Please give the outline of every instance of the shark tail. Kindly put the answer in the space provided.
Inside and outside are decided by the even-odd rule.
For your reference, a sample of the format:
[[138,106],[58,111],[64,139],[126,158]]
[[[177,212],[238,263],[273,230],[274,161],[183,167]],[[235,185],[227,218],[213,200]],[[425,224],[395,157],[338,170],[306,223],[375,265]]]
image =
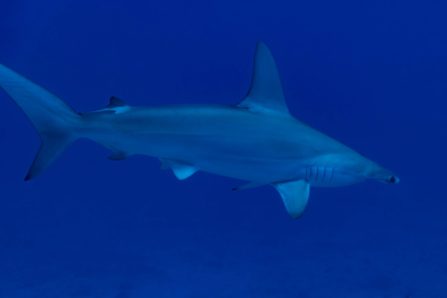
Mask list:
[[41,142],[41,146],[25,178],[25,181],[32,179],[42,173],[62,152],[71,143],[78,138],[77,132],[83,125],[82,117],[60,99],[46,90],[6,67],[0,64],[0,86],[15,102],[20,107],[30,120],[36,129],[40,136]]

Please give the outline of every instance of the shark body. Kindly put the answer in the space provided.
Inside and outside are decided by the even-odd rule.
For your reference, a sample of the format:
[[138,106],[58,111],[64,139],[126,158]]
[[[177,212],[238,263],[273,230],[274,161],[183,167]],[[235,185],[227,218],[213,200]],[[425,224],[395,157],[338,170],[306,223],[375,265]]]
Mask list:
[[41,136],[42,144],[25,180],[36,177],[72,142],[80,138],[87,138],[103,145],[113,151],[109,159],[120,160],[135,154],[152,156],[160,159],[164,167],[172,169],[177,178],[186,179],[199,170],[220,175],[249,181],[235,189],[242,189],[271,184],[277,189],[289,214],[296,219],[301,215],[308,201],[310,186],[341,186],[371,179],[393,184],[399,181],[397,176],[339,142],[312,128],[291,116],[286,106],[276,65],[270,51],[263,43],[258,43],[255,55],[253,77],[248,94],[240,104],[235,106],[213,105],[179,105],[156,107],[132,107],[116,97],[111,98],[108,106],[96,111],[80,114],[75,112],[61,100],[44,89],[4,66],[0,65],[0,85],[28,116]]

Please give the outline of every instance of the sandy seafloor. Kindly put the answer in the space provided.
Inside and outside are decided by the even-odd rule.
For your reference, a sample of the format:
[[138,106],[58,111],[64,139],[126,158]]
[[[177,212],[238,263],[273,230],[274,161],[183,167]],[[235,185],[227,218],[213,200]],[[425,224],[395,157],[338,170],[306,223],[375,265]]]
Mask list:
[[[268,188],[236,193],[229,191],[233,181],[200,174],[188,183],[178,183],[174,189],[167,189],[165,196],[169,197],[191,192],[203,182],[212,187],[194,201],[178,200],[174,211],[171,202],[158,202],[127,199],[126,205],[119,202],[107,205],[107,197],[94,202],[65,195],[65,201],[53,201],[46,211],[52,213],[51,220],[43,220],[38,214],[31,217],[41,223],[40,233],[29,234],[23,230],[32,229],[33,223],[25,224],[21,233],[8,234],[2,244],[1,297],[431,297],[442,297],[446,283],[446,267],[443,261],[447,243],[436,239],[436,235],[443,232],[435,228],[436,224],[430,227],[432,234],[426,233],[427,228],[407,225],[403,220],[396,224],[394,210],[383,208],[386,186],[378,192],[374,183],[339,191],[338,195],[346,195],[342,205],[329,196],[333,190],[317,190],[313,196],[322,197],[311,202],[308,212],[300,221],[294,222],[287,217],[279,201],[274,201],[274,191]],[[347,198],[361,196],[364,190],[372,192],[368,208],[363,207],[364,202]],[[140,179],[133,184],[115,187],[115,194],[121,196],[144,179]],[[25,214],[41,209],[39,201],[28,201]],[[167,172],[161,172],[160,179],[177,183]],[[272,194],[272,199],[257,199],[264,193]],[[390,222],[389,228],[377,228],[377,218],[384,226]],[[152,187],[155,192],[164,186],[156,183]],[[411,234],[403,236],[401,230],[412,230]],[[336,214],[332,211],[341,206],[342,210]],[[60,181],[63,187],[70,183]],[[213,188],[220,189],[215,196]],[[419,214],[408,214],[415,218]]]
[[235,104],[242,99],[249,85],[254,48],[258,40],[266,41],[276,58],[289,108],[293,115],[396,172],[402,180],[399,186],[370,182],[343,188],[312,189],[308,208],[301,219],[294,221],[286,214],[277,193],[269,186],[234,193],[231,189],[242,182],[200,172],[185,181],[177,181],[170,171],[161,171],[157,160],[135,156],[119,163],[107,160],[108,150],[86,141],[76,142],[40,177],[28,183],[22,181],[39,145],[39,138],[24,115],[4,93],[0,93],[0,298],[105,297],[109,298],[160,297],[203,297],[346,298],[356,297],[447,298],[447,193],[445,189],[446,147],[447,58],[446,5],[438,1],[287,1],[170,1],[141,3],[129,1],[44,1],[16,0],[2,2],[0,12],[0,61],[46,87],[81,112],[103,108],[112,94],[134,105],[150,105],[196,103]]

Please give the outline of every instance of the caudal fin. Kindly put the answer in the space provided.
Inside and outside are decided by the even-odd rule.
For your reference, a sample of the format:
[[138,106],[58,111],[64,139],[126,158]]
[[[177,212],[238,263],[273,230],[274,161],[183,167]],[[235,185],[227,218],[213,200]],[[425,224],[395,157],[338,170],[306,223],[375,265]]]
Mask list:
[[12,98],[28,117],[40,135],[41,141],[41,146],[24,180],[29,180],[35,177],[44,171],[70,143],[76,139],[76,129],[82,125],[82,118],[60,99],[43,88],[32,82],[8,68],[0,64],[0,87]]

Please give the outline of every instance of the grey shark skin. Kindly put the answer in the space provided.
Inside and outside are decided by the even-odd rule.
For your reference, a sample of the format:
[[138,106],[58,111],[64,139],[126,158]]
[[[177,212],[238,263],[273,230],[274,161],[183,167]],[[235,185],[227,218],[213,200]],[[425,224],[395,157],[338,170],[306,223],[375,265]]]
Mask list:
[[248,181],[248,183],[234,189],[243,189],[265,185],[272,185],[277,189],[289,214],[296,219],[301,215],[308,201],[310,186],[338,186],[347,185],[369,179],[373,179],[392,184],[398,183],[399,179],[394,174],[337,141],[315,130],[291,116],[285,103],[277,68],[269,49],[262,42],[256,47],[253,76],[248,94],[240,104],[235,106],[213,105],[188,105],[153,107],[137,107],[129,106],[118,98],[112,97],[108,106],[96,111],[82,114],[74,112],[67,104],[44,89],[0,64],[0,85],[28,116],[40,135],[43,142],[25,179],[29,180],[37,176],[72,142],[80,138],[87,138],[103,145],[113,151],[109,159],[120,160],[135,154],[152,156],[160,159],[164,168],[171,168],[178,179],[186,179],[198,170]]

